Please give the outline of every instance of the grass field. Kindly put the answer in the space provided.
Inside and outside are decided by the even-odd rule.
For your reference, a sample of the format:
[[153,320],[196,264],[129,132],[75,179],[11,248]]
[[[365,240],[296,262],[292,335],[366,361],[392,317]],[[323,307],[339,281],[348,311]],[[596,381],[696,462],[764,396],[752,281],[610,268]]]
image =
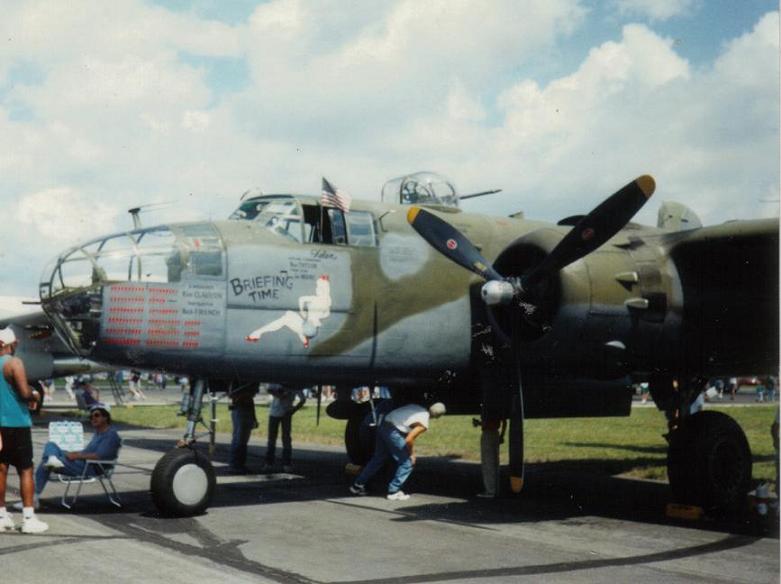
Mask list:
[[[527,463],[580,465],[616,474],[623,473],[633,477],[666,480],[666,443],[662,435],[667,431],[664,416],[654,408],[633,408],[631,416],[623,418],[580,418],[527,421],[525,438]],[[431,430],[417,441],[416,450],[422,456],[444,456],[479,461],[479,429],[473,428],[470,416],[447,416],[433,422]],[[775,475],[774,464],[775,456],[769,430],[774,417],[776,405],[758,406],[708,407],[734,416],[747,435],[754,458],[753,477],[760,480],[771,480]],[[309,405],[294,416],[293,430],[294,442],[343,445],[344,422],[331,419],[321,411],[320,424],[316,426],[316,407]],[[144,406],[140,407],[116,407],[111,411],[115,421],[133,425],[154,428],[184,427],[185,419],[175,416],[178,406]],[[266,435],[267,406],[257,406],[260,427],[252,433],[251,442],[264,444]],[[219,405],[217,431],[227,433],[231,431],[230,417],[226,405]],[[506,462],[506,448],[502,449],[502,458]]]

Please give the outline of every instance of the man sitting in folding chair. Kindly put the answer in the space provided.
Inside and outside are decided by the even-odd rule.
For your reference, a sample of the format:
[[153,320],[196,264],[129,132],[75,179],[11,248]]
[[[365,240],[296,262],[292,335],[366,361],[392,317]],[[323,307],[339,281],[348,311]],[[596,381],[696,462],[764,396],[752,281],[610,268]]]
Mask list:
[[[121,447],[121,438],[111,426],[110,406],[103,404],[95,404],[90,409],[90,422],[95,432],[91,440],[83,450],[67,452],[53,442],[47,442],[44,448],[41,462],[37,468],[35,475],[35,508],[39,507],[39,497],[48,481],[51,471],[58,473],[61,481],[69,484],[62,499],[62,504],[70,509],[80,494],[81,484],[71,502],[66,501],[71,482],[80,483],[99,480],[110,501],[117,506],[121,506],[117,493],[111,480],[111,475]],[[106,487],[103,480],[107,480],[113,492],[113,498]]]

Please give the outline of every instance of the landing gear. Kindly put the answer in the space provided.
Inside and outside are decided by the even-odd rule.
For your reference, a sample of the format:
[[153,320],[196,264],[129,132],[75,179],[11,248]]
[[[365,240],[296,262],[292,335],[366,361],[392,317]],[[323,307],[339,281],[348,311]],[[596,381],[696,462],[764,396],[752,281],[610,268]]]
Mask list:
[[668,475],[675,498],[678,502],[697,505],[712,513],[724,513],[739,506],[745,499],[751,484],[752,457],[746,436],[738,424],[730,417],[720,412],[704,411],[688,417],[671,433],[668,454]]
[[205,511],[211,501],[216,485],[216,478],[214,468],[204,455],[188,447],[171,450],[159,460],[152,473],[151,484],[152,499],[161,514],[182,517],[198,515]]
[[[179,516],[193,516],[204,512],[210,504],[216,485],[216,475],[213,467],[205,455],[196,451],[192,446],[195,440],[195,430],[197,423],[201,421],[201,412],[206,385],[205,380],[199,379],[194,382],[187,413],[188,420],[184,436],[176,449],[170,451],[159,460],[152,473],[150,488],[153,501],[159,511],[164,515]],[[214,422],[213,414],[210,432],[213,441]]]

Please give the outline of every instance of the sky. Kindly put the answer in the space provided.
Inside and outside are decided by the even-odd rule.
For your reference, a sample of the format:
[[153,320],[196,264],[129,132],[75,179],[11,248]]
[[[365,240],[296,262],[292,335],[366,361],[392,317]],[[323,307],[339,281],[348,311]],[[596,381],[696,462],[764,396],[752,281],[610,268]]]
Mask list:
[[0,295],[35,296],[44,265],[63,249],[80,241],[130,227],[129,207],[165,203],[141,214],[145,224],[227,217],[244,191],[318,193],[322,175],[357,199],[377,200],[384,180],[425,169],[447,175],[463,194],[501,187],[501,194],[464,201],[463,210],[503,216],[522,210],[528,218],[552,221],[587,211],[641,173],[655,176],[658,191],[635,219],[653,225],[662,201],[678,201],[690,207],[706,224],[779,215],[779,17],[777,1],[707,2],[703,0],[360,0],[111,0],[4,0],[0,32],[0,198],[5,233],[0,243]]

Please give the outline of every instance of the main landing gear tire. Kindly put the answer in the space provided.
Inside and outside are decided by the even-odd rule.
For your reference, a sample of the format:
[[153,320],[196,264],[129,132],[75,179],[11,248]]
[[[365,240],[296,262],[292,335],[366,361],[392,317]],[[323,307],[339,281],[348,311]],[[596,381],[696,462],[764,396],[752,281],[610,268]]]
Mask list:
[[366,464],[371,457],[373,450],[373,441],[374,435],[363,422],[364,415],[359,416],[353,416],[348,419],[345,428],[344,440],[348,458],[352,464],[362,466]]
[[684,424],[672,433],[668,454],[668,476],[676,502],[697,505],[712,514],[722,514],[738,508],[744,501],[751,485],[752,457],[746,436],[735,420],[721,412],[705,411],[696,414],[687,419]]
[[216,485],[216,478],[213,466],[204,456],[190,448],[177,448],[165,454],[157,463],[152,473],[150,489],[154,504],[161,513],[168,516],[188,517],[203,513],[210,504]]

